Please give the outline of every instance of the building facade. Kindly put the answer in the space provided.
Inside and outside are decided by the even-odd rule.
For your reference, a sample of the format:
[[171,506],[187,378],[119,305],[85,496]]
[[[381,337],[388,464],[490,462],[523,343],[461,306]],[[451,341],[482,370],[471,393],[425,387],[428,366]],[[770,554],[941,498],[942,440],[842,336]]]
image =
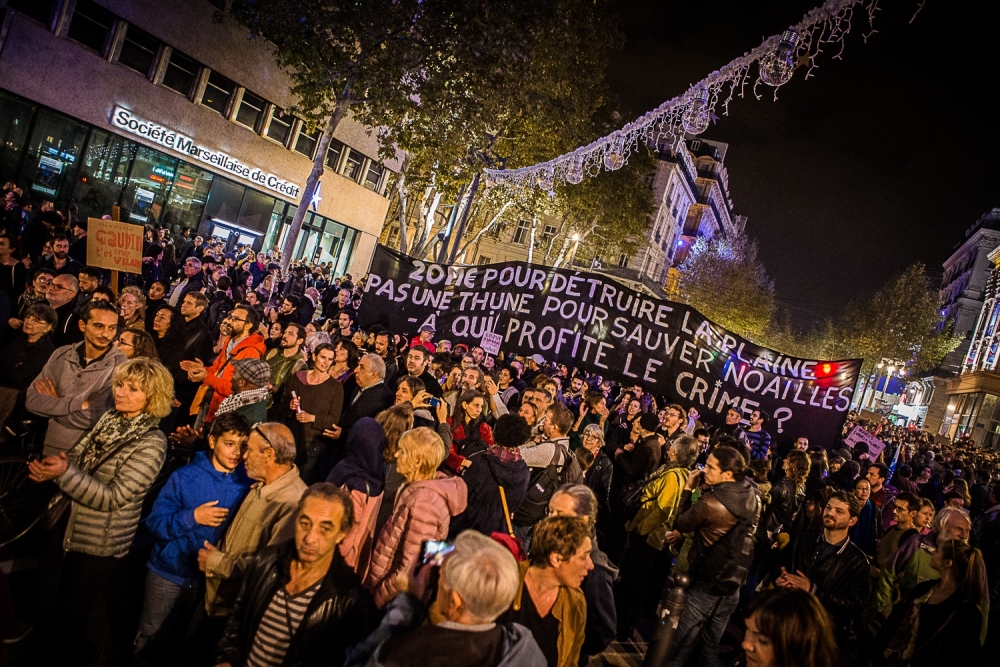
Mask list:
[[[723,163],[728,144],[690,137],[686,142],[687,150],[677,151],[665,146],[657,148],[657,164],[649,185],[656,208],[638,251],[630,256],[620,253],[577,255],[578,244],[565,236],[557,219],[545,217],[539,219],[536,226],[532,262],[552,264],[565,246],[565,264],[579,268],[604,272],[623,280],[636,288],[643,288],[661,294],[670,269],[683,261],[696,238],[721,233],[728,235],[741,232],[745,225],[745,217],[733,214],[728,185],[728,173]],[[532,221],[525,218],[505,227],[498,235],[485,234],[458,260],[470,264],[483,264],[510,261],[528,261]],[[392,219],[387,221],[381,241],[392,247],[399,247],[399,222]],[[447,226],[450,208],[439,209],[435,230]],[[411,215],[415,215],[416,206],[411,206]],[[410,230],[416,225],[408,223]]]
[[[0,180],[15,182],[35,205],[47,199],[62,207],[75,201],[82,217],[98,217],[121,205],[122,219],[138,224],[159,224],[176,230],[183,226],[235,243],[251,243],[255,249],[270,249],[283,242],[311,167],[321,135],[287,110],[295,105],[289,77],[276,64],[267,42],[247,39],[247,31],[218,10],[226,3],[206,0],[161,0],[152,3],[117,0],[0,0],[3,22],[0,31]],[[389,204],[383,193],[398,164],[378,162],[377,146],[364,127],[348,119],[340,124],[325,160],[326,169],[296,245],[295,257],[331,263],[335,273],[365,273]]]
[[942,361],[940,372],[945,376],[952,376],[962,371],[971,345],[973,330],[983,307],[984,295],[993,267],[988,257],[993,250],[1000,246],[1000,209],[995,208],[979,218],[965,233],[965,238],[943,265],[944,271],[940,293],[942,305],[942,315],[953,324],[953,332],[964,337],[962,344]]

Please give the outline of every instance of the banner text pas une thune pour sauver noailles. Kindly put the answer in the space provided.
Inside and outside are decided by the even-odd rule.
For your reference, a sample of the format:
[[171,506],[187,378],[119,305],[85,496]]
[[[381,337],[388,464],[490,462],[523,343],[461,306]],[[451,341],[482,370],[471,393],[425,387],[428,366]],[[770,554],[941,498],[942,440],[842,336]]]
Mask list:
[[395,333],[414,335],[423,323],[436,327],[436,339],[477,346],[486,331],[503,335],[503,351],[525,355],[540,354],[547,360],[578,367],[629,386],[638,384],[654,395],[696,409],[708,422],[721,423],[728,406],[736,407],[745,418],[758,407],[772,415],[766,430],[781,440],[804,436],[821,443],[831,443],[840,434],[860,370],[861,360],[824,361],[794,358],[756,345],[711,322],[690,306],[640,294],[603,275],[512,262],[465,267],[432,264],[377,246],[358,319],[364,328],[378,323]]

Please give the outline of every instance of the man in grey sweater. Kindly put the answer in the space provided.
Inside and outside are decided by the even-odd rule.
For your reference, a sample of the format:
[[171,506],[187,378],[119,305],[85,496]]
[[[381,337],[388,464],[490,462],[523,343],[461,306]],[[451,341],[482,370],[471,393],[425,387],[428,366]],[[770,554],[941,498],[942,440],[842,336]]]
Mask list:
[[57,348],[35,381],[27,390],[26,408],[33,413],[50,419],[44,443],[43,455],[47,456],[69,451],[97,422],[104,413],[114,405],[111,386],[114,368],[126,361],[125,355],[112,344],[117,334],[118,313],[112,305],[101,300],[89,302],[81,314],[79,324],[84,337],[84,342]]

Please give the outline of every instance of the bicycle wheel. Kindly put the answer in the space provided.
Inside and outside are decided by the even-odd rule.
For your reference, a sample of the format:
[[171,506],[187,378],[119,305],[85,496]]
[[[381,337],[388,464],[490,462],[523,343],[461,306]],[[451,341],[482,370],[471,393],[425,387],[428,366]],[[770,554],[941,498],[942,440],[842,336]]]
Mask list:
[[0,458],[0,547],[4,547],[23,535],[40,519],[57,489],[53,483],[37,483],[29,479],[28,463],[30,459],[25,457]]

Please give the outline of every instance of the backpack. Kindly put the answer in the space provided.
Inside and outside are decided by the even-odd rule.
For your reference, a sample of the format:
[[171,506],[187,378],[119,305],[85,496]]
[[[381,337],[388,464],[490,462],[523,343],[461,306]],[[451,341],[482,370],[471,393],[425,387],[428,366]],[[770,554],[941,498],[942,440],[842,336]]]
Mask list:
[[580,483],[583,477],[579,462],[575,456],[571,455],[567,447],[561,443],[555,443],[555,449],[552,459],[545,468],[539,468],[532,471],[525,500],[514,514],[514,523],[519,526],[532,526],[546,516],[549,501],[556,490],[563,484]]
[[216,292],[210,299],[207,316],[207,323],[211,332],[218,337],[220,331],[221,323],[230,313],[234,307],[233,300],[228,297],[224,292]]

